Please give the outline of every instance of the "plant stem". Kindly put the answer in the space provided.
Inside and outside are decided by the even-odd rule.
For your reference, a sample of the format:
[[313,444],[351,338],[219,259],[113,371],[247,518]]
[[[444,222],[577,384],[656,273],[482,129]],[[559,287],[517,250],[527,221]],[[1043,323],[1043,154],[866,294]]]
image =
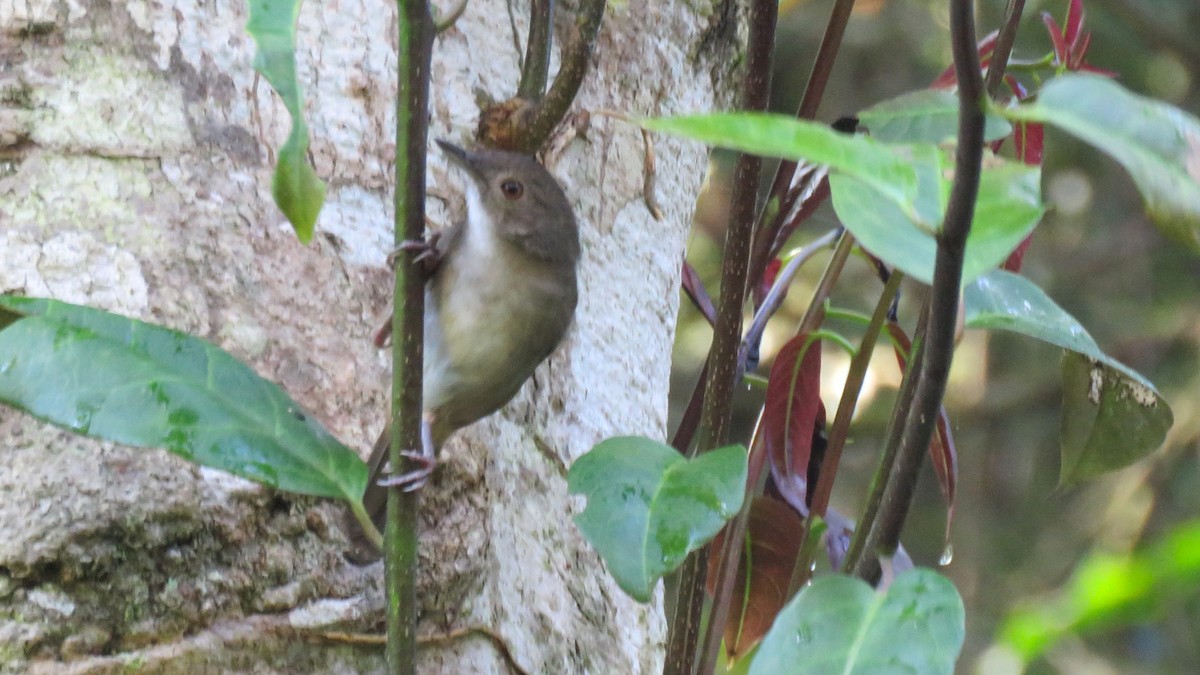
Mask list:
[[[824,517],[828,506],[840,458],[845,445],[851,420],[854,413],[869,364],[890,305],[898,290],[903,274],[898,271],[893,271],[884,287],[863,337],[857,354],[851,361],[843,391],[829,434],[825,457],[822,461],[817,484],[808,488],[812,491],[811,514]],[[811,517],[806,526],[806,536],[811,526]]]
[[995,98],[1002,84],[1008,61],[1011,55],[1020,21],[1026,0],[1010,0],[1006,13],[1006,19],[997,38],[989,65],[986,79],[985,88],[990,97]]
[[839,238],[832,255],[819,281],[812,300],[797,327],[795,333],[799,334],[812,332],[821,323],[824,313],[824,305],[840,275],[856,241],[853,235],[844,229]]
[[[762,212],[758,217],[759,222],[749,265],[747,292],[759,283],[765,270],[771,246],[788,209],[770,208],[773,201],[777,208],[786,196],[796,168],[795,162],[783,161],[777,169],[770,194]],[[830,75],[853,4],[853,0],[836,0],[797,116],[805,120],[814,117]],[[672,446],[686,455],[696,430],[704,400],[704,383],[708,380],[709,361],[706,362],[672,440]],[[814,190],[813,201],[820,202],[828,195],[827,183],[823,183]],[[769,227],[763,226],[769,215],[772,221]]]
[[[754,226],[758,184],[762,158],[742,153],[735,168],[730,219],[725,241],[720,294],[697,446],[700,453],[727,443],[732,413],[732,398],[738,370],[749,255]],[[665,675],[690,675],[696,671],[697,644],[700,634],[708,551],[707,545],[689,555],[681,569],[676,609],[669,632]],[[751,0],[748,19],[750,28],[745,76],[740,107],[746,111],[765,111],[769,103],[772,58],[779,0]],[[717,649],[706,643],[701,663],[715,663]],[[709,632],[715,630],[710,619]]]
[[552,41],[552,29],[554,6],[554,0],[531,0],[530,13],[530,25],[526,51],[517,96],[530,101],[538,101],[544,95],[548,78]]
[[535,153],[543,144],[571,106],[582,83],[605,10],[605,0],[581,0],[572,36],[562,48],[559,70],[548,90],[521,121],[520,128],[514,138],[515,144],[512,149],[528,153]]
[[861,523],[855,538],[866,531],[854,569],[856,575],[872,581],[879,576],[879,557],[890,557],[898,547],[899,536],[911,505],[918,469],[931,441],[952,360],[964,253],[978,192],[982,157],[986,99],[976,46],[972,0],[952,0],[950,7],[951,44],[959,87],[959,125],[954,178],[943,224],[939,234],[932,289],[924,321],[924,338],[914,351],[903,389],[911,388],[911,404],[903,407],[898,400],[890,424],[900,432],[889,437],[884,456],[895,455],[882,489],[878,514],[872,521]]
[[[855,0],[836,0],[820,44],[796,117],[805,120],[811,120],[815,118],[834,65]],[[759,215],[759,225],[750,264],[750,283],[752,287],[759,282],[768,262],[771,247],[779,230],[788,214],[792,210],[787,198],[797,166],[795,161],[781,160],[776,170],[769,193],[767,204],[775,203],[777,207],[773,211],[766,207]]]
[[[427,0],[398,0],[398,88],[396,102],[396,185],[394,193],[394,238],[397,245],[406,240],[423,240],[425,221],[424,211],[430,62],[434,27]],[[395,308],[392,321],[393,337],[392,434],[389,459],[392,467],[405,467],[404,449],[419,447],[420,437],[423,351],[424,273],[411,256],[397,256],[395,268]],[[387,662],[389,672],[408,675],[415,672],[417,606],[415,588],[417,557],[417,525],[418,493],[388,489],[384,550],[387,597]]]

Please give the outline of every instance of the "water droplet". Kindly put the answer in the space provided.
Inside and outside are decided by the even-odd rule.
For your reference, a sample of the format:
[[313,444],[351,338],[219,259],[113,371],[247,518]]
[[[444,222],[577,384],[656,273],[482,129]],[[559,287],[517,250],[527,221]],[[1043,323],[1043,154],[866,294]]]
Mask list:
[[946,566],[952,563],[954,555],[953,546],[951,542],[947,542],[939,560],[939,566]]

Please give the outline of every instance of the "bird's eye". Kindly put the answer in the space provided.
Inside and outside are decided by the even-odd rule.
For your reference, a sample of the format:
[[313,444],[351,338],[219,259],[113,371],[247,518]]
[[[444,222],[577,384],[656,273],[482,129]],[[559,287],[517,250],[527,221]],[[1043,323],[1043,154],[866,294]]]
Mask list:
[[523,195],[524,187],[520,181],[509,178],[500,183],[500,188],[503,194],[507,199],[512,200],[518,199]]

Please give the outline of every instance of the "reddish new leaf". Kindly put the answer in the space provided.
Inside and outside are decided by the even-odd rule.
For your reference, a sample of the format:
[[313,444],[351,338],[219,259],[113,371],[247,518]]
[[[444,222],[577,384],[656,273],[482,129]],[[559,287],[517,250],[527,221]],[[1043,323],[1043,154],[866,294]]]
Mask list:
[[803,504],[805,499],[805,486],[814,430],[821,406],[819,397],[821,349],[819,341],[813,340],[805,333],[791,339],[777,355],[769,375],[762,420],[764,440],[773,478],[786,499],[794,504]]
[[1009,256],[1003,264],[1002,269],[1015,273],[1019,272],[1023,264],[1023,258],[1031,243],[1032,238],[1032,234],[1025,238]]
[[696,307],[705,317],[711,325],[715,325],[716,317],[715,307],[698,274],[690,264],[685,260],[682,266],[681,284],[686,293]]
[[764,270],[761,280],[754,294],[755,307],[761,306],[762,302],[767,296],[775,282],[782,265],[782,260],[777,257],[771,259]]
[[[950,430],[947,413],[944,406],[940,406],[936,432],[930,443],[929,454],[940,485],[947,502],[947,534],[952,523],[955,506],[957,474],[957,451]],[[893,322],[888,322],[887,327],[893,341],[898,362],[902,373],[906,368],[908,355],[912,348],[910,340],[903,328]]]
[[[751,504],[746,533],[749,543],[748,553],[741,558],[731,599],[729,618],[724,628],[724,641],[731,664],[759,643],[788,599],[788,588],[799,551],[803,525],[802,518],[785,503],[771,497],[759,496]],[[707,591],[712,596],[717,568],[717,556],[710,556],[708,563]],[[725,534],[724,530],[713,540],[713,550],[720,550]],[[747,563],[751,573],[746,573]]]
[[1084,16],[1082,0],[1070,0],[1068,12],[1064,27],[1064,36],[1066,43],[1074,45],[1080,34]]
[[1087,64],[1086,59],[1091,40],[1091,33],[1082,31],[1085,15],[1081,0],[1071,0],[1064,26],[1061,30],[1055,20],[1047,13],[1043,13],[1042,18],[1051,39],[1055,56],[1055,65],[1068,71],[1080,71],[1091,72],[1113,78],[1116,73]]
[[[993,52],[999,35],[999,31],[993,31],[979,41],[977,50],[981,60],[981,67],[986,68]],[[930,88],[937,89],[946,89],[951,88],[957,85],[957,78],[953,65],[949,66],[931,83]]]
[[1052,43],[1053,49],[1057,62],[1062,64],[1067,62],[1069,54],[1069,46],[1062,32],[1054,18],[1047,12],[1043,12],[1042,17],[1043,22],[1046,27]]

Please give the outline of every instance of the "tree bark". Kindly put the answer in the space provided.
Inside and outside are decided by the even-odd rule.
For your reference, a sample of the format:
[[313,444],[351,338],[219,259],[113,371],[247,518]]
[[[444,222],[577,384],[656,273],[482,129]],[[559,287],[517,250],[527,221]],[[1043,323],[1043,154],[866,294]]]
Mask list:
[[[100,3],[0,0],[0,291],[87,304],[205,336],[278,383],[348,445],[367,450],[387,415],[388,358],[372,347],[369,335],[388,310],[393,109],[395,8],[385,2],[306,3],[299,19],[300,76],[313,135],[311,157],[330,190],[311,246],[300,245],[270,200],[273,154],[290,128],[286,111],[251,67],[253,51],[242,2],[177,0]],[[570,520],[582,504],[566,496],[565,473],[572,460],[602,438],[618,434],[665,435],[668,378],[685,236],[706,160],[701,146],[671,139],[657,140],[657,199],[665,218],[656,223],[643,202],[642,141],[636,128],[595,116],[585,135],[556,131],[544,159],[575,203],[584,245],[577,319],[565,342],[509,406],[453,438],[422,502],[420,672],[649,673],[660,671],[665,628],[660,602],[639,606],[620,593]],[[382,566],[355,567],[342,556],[347,547],[338,505],[274,492],[169,455],[82,439],[2,408],[0,434],[0,672],[100,672],[135,663],[145,672],[368,672],[382,669],[382,649],[343,634],[382,631]],[[726,108],[742,37],[731,5],[634,0],[609,7],[586,80],[572,111],[614,109],[653,115]],[[483,99],[504,100],[515,93],[520,71],[505,1],[472,0],[465,14],[434,43],[431,137],[469,143]],[[436,152],[430,160],[430,214],[443,225],[462,213],[459,177]],[[573,6],[557,13],[557,46],[570,34]],[[529,3],[512,4],[523,42]]]

